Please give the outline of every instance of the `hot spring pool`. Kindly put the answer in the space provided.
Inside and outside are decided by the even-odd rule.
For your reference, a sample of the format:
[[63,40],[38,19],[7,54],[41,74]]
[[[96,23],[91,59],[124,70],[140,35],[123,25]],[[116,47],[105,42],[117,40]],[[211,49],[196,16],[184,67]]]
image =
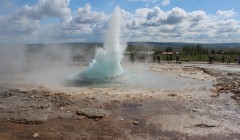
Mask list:
[[145,65],[136,65],[136,63],[134,67],[126,66],[124,66],[125,72],[124,74],[118,77],[109,79],[101,80],[90,80],[82,78],[75,78],[74,75],[69,76],[67,83],[68,86],[81,87],[87,87],[108,88],[115,88],[113,87],[120,88],[151,89],[163,89],[167,90],[176,89],[189,89],[194,88],[194,89],[207,86],[212,85],[213,82],[210,80],[197,80],[192,78],[184,77],[178,77],[167,74],[163,74],[160,72],[156,72],[149,69],[148,65],[144,66]]

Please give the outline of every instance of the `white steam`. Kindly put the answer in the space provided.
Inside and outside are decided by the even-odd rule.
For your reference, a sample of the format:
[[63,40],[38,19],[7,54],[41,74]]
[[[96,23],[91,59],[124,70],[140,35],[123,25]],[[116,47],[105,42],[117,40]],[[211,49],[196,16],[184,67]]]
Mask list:
[[0,84],[18,84],[47,85],[54,86],[63,85],[67,75],[72,72],[74,72],[70,66],[72,60],[72,56],[70,47],[66,47],[55,45],[34,46],[16,45],[0,45]]

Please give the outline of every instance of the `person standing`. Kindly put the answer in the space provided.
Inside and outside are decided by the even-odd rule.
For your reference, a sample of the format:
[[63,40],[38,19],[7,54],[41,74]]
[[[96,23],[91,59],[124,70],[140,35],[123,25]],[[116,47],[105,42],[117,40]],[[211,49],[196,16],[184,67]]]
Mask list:
[[160,60],[160,53],[158,53],[157,58],[159,65],[161,63]]
[[152,56],[153,58],[153,62],[155,65],[156,57],[155,51]]
[[230,60],[231,61],[229,56],[228,58],[227,56],[227,64],[230,64]]
[[133,52],[131,52],[130,55],[130,59],[133,64],[135,60],[134,56],[135,57]]
[[179,55],[177,55],[176,58],[176,64],[178,64],[180,59]]

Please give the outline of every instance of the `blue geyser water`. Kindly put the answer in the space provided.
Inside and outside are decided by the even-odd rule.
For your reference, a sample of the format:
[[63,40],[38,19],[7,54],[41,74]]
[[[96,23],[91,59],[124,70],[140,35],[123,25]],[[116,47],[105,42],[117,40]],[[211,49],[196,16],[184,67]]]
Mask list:
[[103,48],[98,48],[96,51],[95,58],[86,69],[83,70],[83,72],[74,76],[74,79],[78,79],[97,80],[102,80],[111,79],[119,76],[123,74],[124,70],[121,65],[121,60],[123,56],[124,50],[125,52],[125,47],[120,45],[120,41],[119,40],[120,36],[121,20],[121,11],[119,7],[116,7],[110,19],[108,31],[107,31]]

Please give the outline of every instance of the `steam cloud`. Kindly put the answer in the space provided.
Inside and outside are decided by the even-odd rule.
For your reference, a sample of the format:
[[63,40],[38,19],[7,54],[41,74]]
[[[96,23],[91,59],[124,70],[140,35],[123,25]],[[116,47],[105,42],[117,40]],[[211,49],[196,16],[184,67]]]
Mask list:
[[70,47],[56,46],[52,45],[46,46],[37,46],[15,45],[0,45],[0,84],[26,84],[49,85],[60,85],[64,84],[64,80],[67,74],[71,73],[73,71],[70,65],[72,60],[72,55]]

